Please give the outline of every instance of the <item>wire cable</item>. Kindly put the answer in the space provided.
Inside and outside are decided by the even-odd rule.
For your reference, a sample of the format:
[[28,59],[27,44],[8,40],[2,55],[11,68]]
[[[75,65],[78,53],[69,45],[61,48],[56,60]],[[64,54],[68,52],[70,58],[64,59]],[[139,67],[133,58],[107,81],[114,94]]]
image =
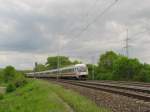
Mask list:
[[86,18],[88,18],[91,12],[92,9],[93,11],[93,7],[94,9],[97,4],[98,0],[95,0],[94,4],[90,7],[92,8],[89,8],[88,12],[86,14]]
[[73,40],[76,39],[75,37],[80,37],[87,29],[101,17],[109,10],[120,0],[116,0],[112,3],[105,9],[96,17],[95,18],[92,22],[88,23],[78,34],[73,38]]

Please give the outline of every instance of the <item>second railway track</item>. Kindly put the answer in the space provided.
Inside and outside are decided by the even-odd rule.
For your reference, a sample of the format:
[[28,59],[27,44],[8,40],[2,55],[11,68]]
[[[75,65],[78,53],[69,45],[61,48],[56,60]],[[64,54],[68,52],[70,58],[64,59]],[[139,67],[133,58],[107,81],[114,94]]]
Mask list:
[[83,81],[69,80],[58,80],[63,83],[67,83],[73,85],[84,87],[92,89],[101,90],[103,91],[117,94],[130,97],[137,99],[142,100],[146,102],[150,102],[150,88],[148,87],[141,87],[135,86],[131,84],[130,86],[126,85],[115,84],[111,84],[106,82],[107,83],[102,82],[104,83],[100,82]]

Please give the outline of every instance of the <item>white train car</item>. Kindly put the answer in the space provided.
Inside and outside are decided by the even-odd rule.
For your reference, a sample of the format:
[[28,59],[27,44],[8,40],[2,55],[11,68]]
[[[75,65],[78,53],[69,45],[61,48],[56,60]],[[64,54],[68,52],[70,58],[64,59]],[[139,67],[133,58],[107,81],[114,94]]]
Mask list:
[[26,76],[29,77],[44,78],[71,78],[82,79],[86,79],[88,75],[88,69],[86,65],[84,64],[75,64],[77,65],[62,68],[58,69],[49,70],[40,72],[36,72],[26,73]]

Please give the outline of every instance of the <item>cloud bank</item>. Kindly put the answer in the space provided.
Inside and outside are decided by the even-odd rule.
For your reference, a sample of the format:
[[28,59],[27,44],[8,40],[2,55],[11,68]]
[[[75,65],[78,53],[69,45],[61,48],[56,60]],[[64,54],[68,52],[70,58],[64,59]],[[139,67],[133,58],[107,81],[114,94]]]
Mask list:
[[121,54],[125,54],[123,47],[125,45],[124,41],[126,37],[126,29],[129,28],[129,37],[130,39],[129,44],[131,45],[129,53],[130,53],[130,57],[134,57],[138,58],[143,62],[150,63],[150,54],[149,50],[150,44],[150,12],[149,14],[150,6],[150,1],[146,0],[119,0],[115,6],[108,11],[94,23],[81,35],[77,36],[83,28],[103,11],[107,7],[114,1],[112,0],[98,0],[96,3],[96,0],[42,0],[0,0],[0,67],[3,67],[7,65],[13,65],[19,69],[31,69],[34,65],[35,61],[44,63],[44,60],[50,55],[56,55],[59,49],[61,55],[69,56],[74,59],[75,58],[80,59],[87,63],[92,62],[92,57],[95,56],[95,63],[97,60],[99,55],[103,53],[108,50],[113,50]]

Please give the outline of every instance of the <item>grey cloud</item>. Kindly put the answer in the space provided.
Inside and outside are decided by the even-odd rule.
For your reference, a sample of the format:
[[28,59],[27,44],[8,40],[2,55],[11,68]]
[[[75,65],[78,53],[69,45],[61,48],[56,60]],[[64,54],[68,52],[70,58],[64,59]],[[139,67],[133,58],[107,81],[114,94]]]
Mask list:
[[[114,50],[119,53],[124,53],[123,46],[124,46],[123,41],[126,36],[125,32],[126,28],[129,28],[129,35],[131,36],[136,33],[146,29],[147,31],[150,27],[149,24],[150,16],[149,12],[150,8],[150,1],[146,0],[121,0],[109,11],[105,13],[102,17],[98,18],[96,22],[91,25],[88,30],[83,33],[82,35],[78,36],[77,35],[86,25],[87,23],[92,21],[96,17],[110,4],[114,1],[112,0],[100,0],[94,6],[94,1],[88,0],[53,0],[21,0],[23,1],[15,0],[5,0],[7,1],[0,0],[0,50],[2,51],[24,53],[31,53],[39,55],[44,54],[56,54],[60,45],[61,49],[61,54],[67,55],[73,57],[79,57],[79,59],[91,59],[91,55],[95,55],[96,59],[98,59],[98,55],[108,50]],[[147,46],[142,46],[141,50],[145,53],[149,54],[147,47],[150,47],[148,44],[147,37],[150,33],[144,33],[140,36],[144,40],[138,39],[132,42],[135,46],[133,46],[131,54],[132,57],[138,57],[142,60],[147,61],[140,57],[140,54],[138,49],[143,43],[147,44]],[[32,62],[25,61],[26,63],[20,62],[24,65],[27,65]],[[60,37],[64,37],[61,41]],[[16,66],[19,65],[17,62]]]

